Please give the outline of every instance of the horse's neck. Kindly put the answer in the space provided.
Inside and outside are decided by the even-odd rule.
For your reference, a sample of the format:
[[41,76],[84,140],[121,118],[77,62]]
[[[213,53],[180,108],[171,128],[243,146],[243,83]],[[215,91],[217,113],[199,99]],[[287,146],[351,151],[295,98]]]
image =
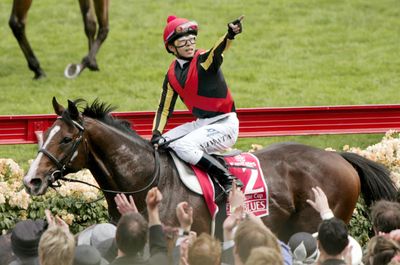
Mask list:
[[144,140],[138,136],[133,136],[101,122],[93,119],[88,119],[85,125],[90,155],[89,169],[93,170],[93,174],[99,174],[102,176],[95,176],[100,185],[105,186],[112,189],[124,191],[128,191],[136,186],[140,186],[141,182],[145,181],[146,177],[151,175],[154,170],[154,156],[151,146]]
[[[159,152],[159,160],[156,161],[153,148],[149,143],[138,136],[133,137],[122,132],[112,127],[95,120],[90,119],[85,125],[90,152],[88,166],[93,175],[101,188],[127,192],[144,190],[133,194],[137,208],[142,212],[146,210],[145,199],[148,190],[152,187],[157,185],[164,196],[163,207],[161,207],[160,214],[163,220],[174,220],[175,215],[170,210],[173,205],[174,209],[182,199],[182,195],[188,193],[180,182],[176,169],[172,164],[172,160],[166,152]],[[105,193],[110,213],[113,217],[118,216],[114,199],[115,194]],[[154,175],[158,169],[159,173]]]

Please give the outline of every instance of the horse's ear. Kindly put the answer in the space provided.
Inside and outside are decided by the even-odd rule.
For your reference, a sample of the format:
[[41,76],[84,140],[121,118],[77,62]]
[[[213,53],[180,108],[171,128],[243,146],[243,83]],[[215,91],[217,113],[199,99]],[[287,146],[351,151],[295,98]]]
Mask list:
[[75,103],[69,100],[68,101],[68,108],[70,116],[73,120],[78,120],[78,119],[80,115],[80,114],[77,108]]
[[58,116],[61,116],[62,114],[65,110],[65,108],[57,102],[56,97],[53,97],[52,102],[53,108],[55,112]]

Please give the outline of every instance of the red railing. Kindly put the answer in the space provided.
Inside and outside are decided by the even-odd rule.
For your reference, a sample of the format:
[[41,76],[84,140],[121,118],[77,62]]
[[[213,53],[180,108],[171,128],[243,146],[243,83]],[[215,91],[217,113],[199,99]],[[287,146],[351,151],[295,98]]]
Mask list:
[[[327,106],[305,107],[265,108],[258,108],[238,109],[238,114],[240,122],[240,133],[239,137],[254,137],[300,135],[337,134],[376,133],[383,133],[391,129],[400,130],[400,105],[363,105],[359,106]],[[36,136],[36,132],[45,131],[54,122],[56,115],[44,114],[46,115],[26,115],[0,116],[0,144],[29,144],[37,142]],[[128,120],[133,124],[133,128],[142,136],[148,138],[151,134],[151,130],[154,112],[142,111],[138,112],[114,112],[113,116]],[[193,120],[192,115],[186,111],[176,111],[167,126],[167,130],[185,122]]]

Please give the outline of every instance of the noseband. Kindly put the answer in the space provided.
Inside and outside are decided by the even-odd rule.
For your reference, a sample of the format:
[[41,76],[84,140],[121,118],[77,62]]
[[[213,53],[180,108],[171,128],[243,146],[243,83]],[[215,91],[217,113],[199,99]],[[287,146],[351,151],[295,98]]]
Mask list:
[[[57,170],[53,171],[51,174],[50,178],[48,180],[48,185],[53,188],[55,187],[59,187],[62,185],[59,183],[55,184],[53,183],[57,181],[64,178],[64,173],[67,168],[68,164],[70,163],[74,153],[76,152],[83,139],[84,128],[82,124],[81,124],[76,121],[72,120],[73,125],[79,130],[79,134],[68,153],[64,155],[61,159],[58,159],[46,149],[42,148],[38,151],[38,153],[42,153],[48,157],[57,167]],[[57,119],[61,119],[63,118],[59,118]]]

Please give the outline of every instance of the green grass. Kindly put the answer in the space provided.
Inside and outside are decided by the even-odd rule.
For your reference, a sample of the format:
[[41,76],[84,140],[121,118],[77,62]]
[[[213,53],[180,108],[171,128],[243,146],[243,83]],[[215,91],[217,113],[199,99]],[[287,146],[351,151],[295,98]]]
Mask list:
[[[27,35],[47,75],[46,80],[32,81],[33,74],[29,69],[16,41],[7,25],[12,1],[0,1],[0,71],[0,115],[52,113],[51,99],[54,95],[64,104],[67,99],[84,98],[90,101],[98,97],[102,100],[117,106],[119,111],[155,110],[163,78],[172,57],[166,53],[162,41],[162,32],[168,14],[174,14],[196,20],[200,26],[198,47],[208,48],[226,31],[226,23],[240,15],[245,14],[243,35],[238,36],[231,50],[226,53],[223,70],[238,108],[255,107],[380,104],[398,104],[400,100],[400,33],[400,6],[397,0],[365,1],[359,0],[290,0],[262,1],[216,0],[194,1],[141,1],[137,0],[121,1],[110,1],[110,33],[98,55],[97,60],[101,69],[100,73],[85,71],[77,80],[68,80],[63,77],[63,70],[68,63],[77,62],[85,55],[87,47],[77,0],[54,1],[50,0],[33,1],[28,18]],[[277,137],[239,140],[238,147],[246,150],[251,143],[267,144],[285,140],[298,141],[317,146],[339,148],[345,144],[364,147],[380,140],[381,135],[351,135],[342,136]],[[11,157],[22,163],[36,154],[36,146],[0,146],[0,157]],[[184,109],[183,104],[178,104],[177,109]]]

